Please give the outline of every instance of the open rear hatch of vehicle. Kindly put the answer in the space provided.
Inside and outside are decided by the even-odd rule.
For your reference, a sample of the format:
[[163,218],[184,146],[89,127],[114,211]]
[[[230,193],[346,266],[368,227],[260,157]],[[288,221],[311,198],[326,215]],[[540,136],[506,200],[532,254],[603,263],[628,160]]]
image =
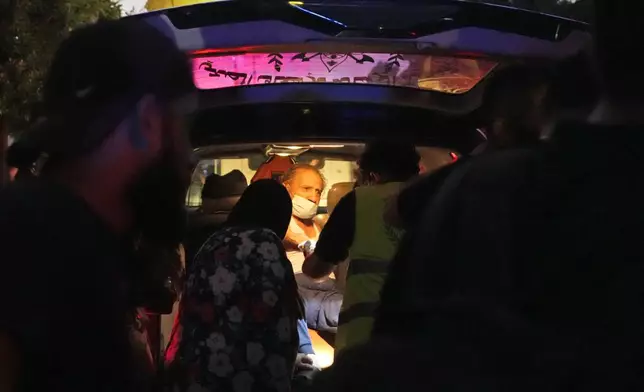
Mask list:
[[195,84],[199,91],[197,109],[193,116],[191,135],[200,157],[221,165],[223,155],[242,157],[247,168],[252,158],[231,147],[240,143],[245,150],[251,145],[282,145],[323,143],[360,144],[375,137],[390,137],[410,140],[421,146],[444,146],[448,151],[469,152],[485,139],[476,129],[478,123],[476,114],[488,76],[514,61],[557,61],[574,55],[585,48],[590,38],[585,24],[553,16],[476,2],[439,0],[417,0],[379,1],[361,0],[304,2],[230,0],[164,10],[132,17],[156,27],[190,55]]
[[467,152],[481,142],[481,134],[475,131],[476,118],[471,115],[479,107],[486,76],[516,60],[554,61],[574,55],[584,48],[589,39],[586,24],[553,16],[476,2],[440,0],[427,3],[419,1],[386,2],[364,1],[302,3],[298,2],[230,0],[171,9],[135,16],[161,30],[191,55],[195,83],[200,92],[198,108],[191,131],[196,146],[242,141],[265,142],[300,139],[367,139],[379,136],[394,136],[412,139],[419,144],[436,145]]

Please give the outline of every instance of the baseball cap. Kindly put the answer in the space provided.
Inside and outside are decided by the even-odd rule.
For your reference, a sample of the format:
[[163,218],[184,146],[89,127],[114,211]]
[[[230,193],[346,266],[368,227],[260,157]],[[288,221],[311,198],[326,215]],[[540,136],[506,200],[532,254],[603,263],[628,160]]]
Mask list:
[[188,58],[179,50],[171,39],[141,20],[127,18],[114,21],[103,21],[77,29],[61,44],[54,57],[43,90],[43,101],[40,107],[40,116],[27,139],[51,157],[58,155],[64,157],[84,154],[99,146],[102,142],[125,118],[144,95],[151,94],[164,103],[172,103],[192,94],[194,87]]

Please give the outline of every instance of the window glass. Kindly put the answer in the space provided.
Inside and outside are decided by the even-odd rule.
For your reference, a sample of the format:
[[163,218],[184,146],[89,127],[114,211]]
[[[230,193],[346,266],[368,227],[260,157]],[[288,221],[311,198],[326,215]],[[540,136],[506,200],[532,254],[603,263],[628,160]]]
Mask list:
[[299,53],[248,53],[198,56],[192,59],[193,75],[196,87],[205,90],[268,84],[293,83],[336,83],[386,85],[436,91],[453,94],[465,93],[471,89],[491,71],[496,64],[490,60],[418,54],[376,53],[331,53],[301,52]]

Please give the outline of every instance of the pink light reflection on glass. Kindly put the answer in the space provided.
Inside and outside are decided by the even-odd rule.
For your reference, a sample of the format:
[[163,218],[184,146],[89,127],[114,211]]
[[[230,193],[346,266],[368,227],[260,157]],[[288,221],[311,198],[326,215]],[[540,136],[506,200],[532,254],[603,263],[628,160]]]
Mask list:
[[325,54],[307,53],[304,57],[296,58],[300,53],[282,53],[275,57],[265,53],[249,53],[244,55],[199,57],[193,59],[193,70],[195,85],[200,89],[214,89],[237,86],[276,83],[311,82],[326,83],[378,83],[368,80],[369,76],[383,79],[400,75],[409,68],[410,62],[405,60],[398,60],[399,65],[387,70],[387,62],[392,55],[385,53],[367,53],[368,59],[362,62],[364,54]]
[[245,53],[247,54],[198,57],[192,59],[194,81],[197,88],[205,90],[248,85],[283,83],[362,83],[397,86],[439,91],[450,93],[460,93],[468,91],[475,85],[495,66],[494,62],[473,59],[432,56],[415,54],[405,55],[381,53]]

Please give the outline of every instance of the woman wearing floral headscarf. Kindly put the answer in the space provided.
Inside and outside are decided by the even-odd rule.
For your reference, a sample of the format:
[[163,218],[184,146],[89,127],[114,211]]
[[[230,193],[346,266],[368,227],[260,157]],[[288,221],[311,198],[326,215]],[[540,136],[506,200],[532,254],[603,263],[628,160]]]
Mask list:
[[202,247],[189,267],[177,334],[181,333],[172,368],[180,369],[181,379],[172,376],[174,387],[184,391],[227,391],[240,392],[289,391],[298,349],[297,320],[303,317],[303,307],[290,263],[281,242],[288,228],[292,209],[290,197],[282,185],[272,180],[260,180],[248,187],[231,213],[225,227],[211,236]]

